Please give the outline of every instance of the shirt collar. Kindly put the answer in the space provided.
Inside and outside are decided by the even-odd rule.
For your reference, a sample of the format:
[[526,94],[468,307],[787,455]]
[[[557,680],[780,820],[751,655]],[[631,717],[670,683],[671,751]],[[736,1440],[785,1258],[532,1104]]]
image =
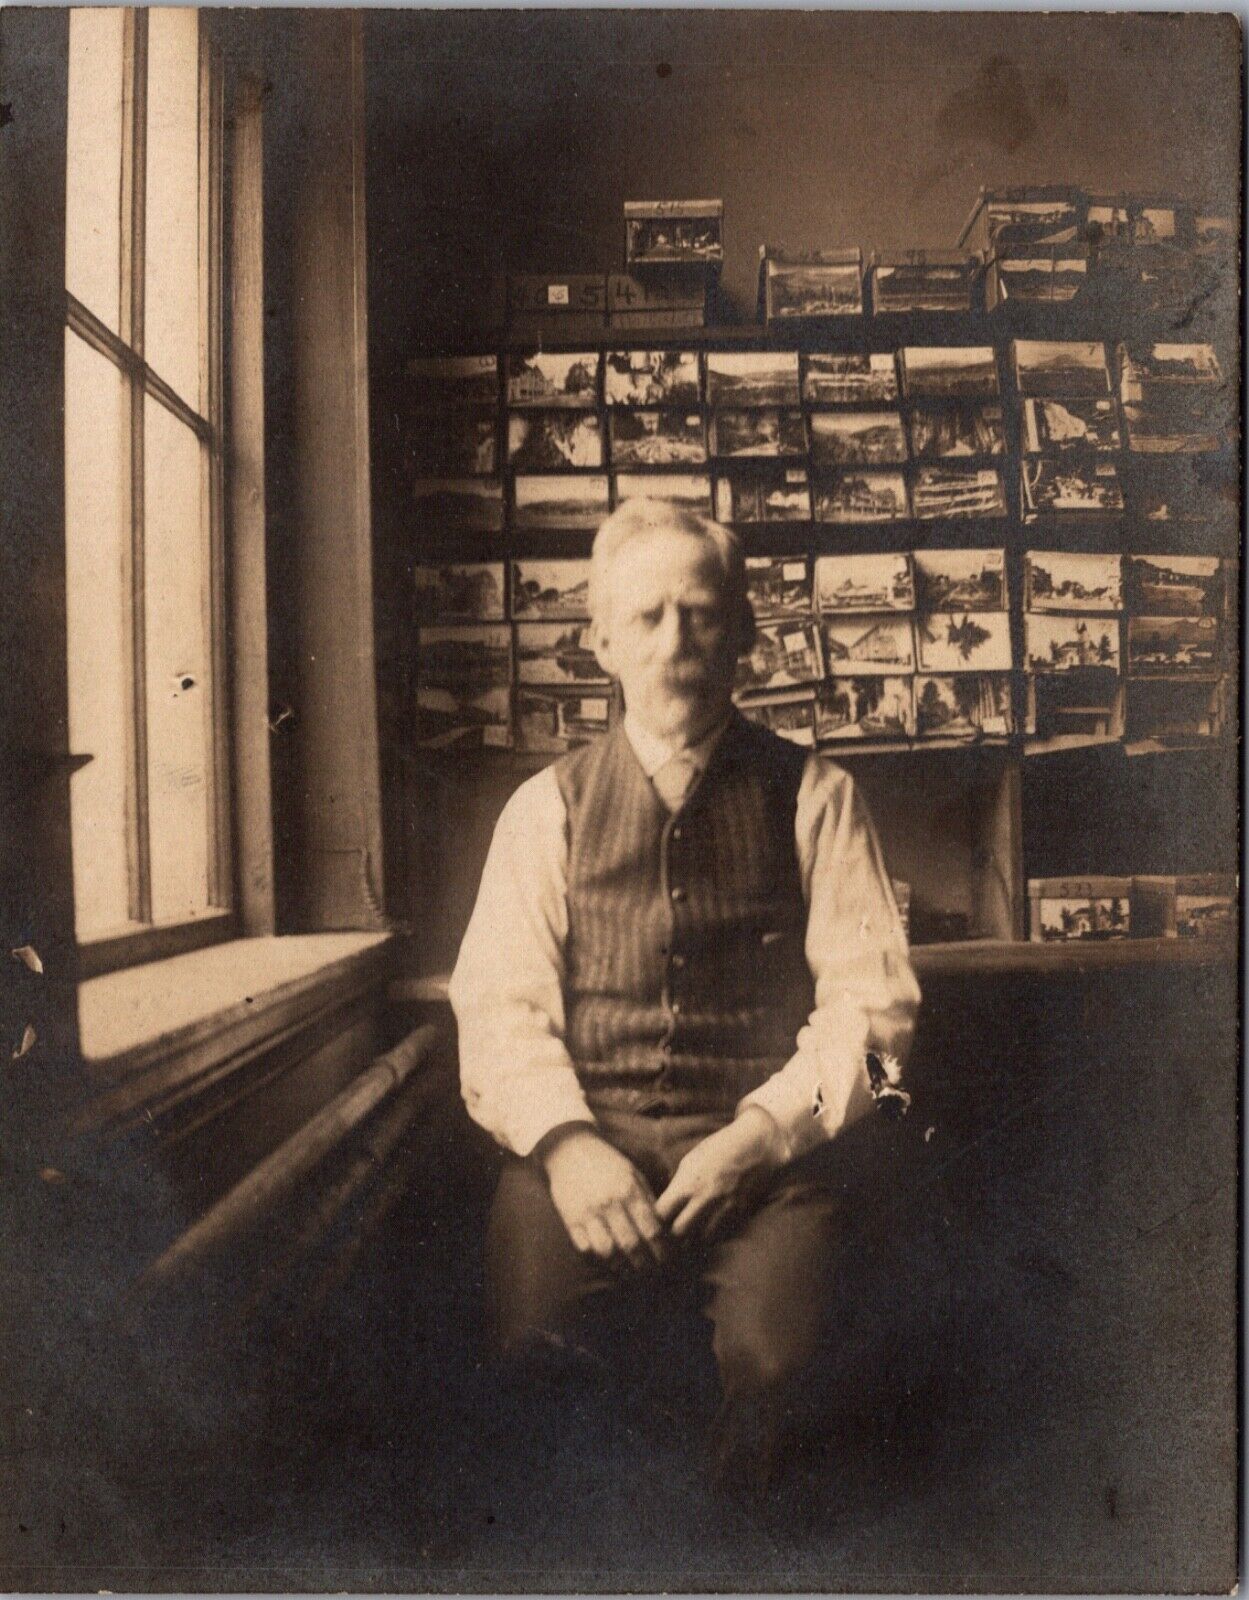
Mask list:
[[649,779],[674,756],[686,753],[701,771],[705,768],[714,749],[730,720],[731,711],[694,745],[687,745],[678,740],[664,740],[649,732],[626,710],[623,721],[624,731],[645,774]]

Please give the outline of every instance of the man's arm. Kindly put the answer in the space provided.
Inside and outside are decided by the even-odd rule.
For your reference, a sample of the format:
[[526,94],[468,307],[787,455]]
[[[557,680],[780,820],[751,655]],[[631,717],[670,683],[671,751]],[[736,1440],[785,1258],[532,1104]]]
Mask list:
[[815,982],[815,1009],[798,1036],[792,1061],[740,1104],[739,1111],[753,1105],[768,1111],[784,1133],[791,1158],[832,1137],[863,1115],[873,1104],[865,1056],[872,1051],[904,1061],[910,1047],[920,995],[876,832],[860,793],[847,772],[816,755],[808,760],[798,800],[795,836],[809,910],[805,951]]
[[546,1173],[554,1203],[576,1247],[607,1260],[619,1253],[637,1265],[660,1252],[661,1229],[648,1185],[629,1161],[599,1136],[564,1042],[564,946],[567,935],[566,882],[566,814],[554,774],[548,768],[517,790],[500,817],[484,869],[476,903],[449,988],[458,1025],[462,1094],[471,1116],[508,1150],[537,1160]]

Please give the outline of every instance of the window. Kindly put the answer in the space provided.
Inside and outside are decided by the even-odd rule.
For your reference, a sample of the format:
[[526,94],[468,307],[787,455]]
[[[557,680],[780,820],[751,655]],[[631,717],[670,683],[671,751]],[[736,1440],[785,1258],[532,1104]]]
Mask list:
[[181,928],[195,940],[230,931],[231,875],[225,725],[221,380],[220,74],[195,9],[100,9],[71,11],[66,196],[65,466],[70,748],[91,758],[71,779],[75,920],[79,945],[138,947]]

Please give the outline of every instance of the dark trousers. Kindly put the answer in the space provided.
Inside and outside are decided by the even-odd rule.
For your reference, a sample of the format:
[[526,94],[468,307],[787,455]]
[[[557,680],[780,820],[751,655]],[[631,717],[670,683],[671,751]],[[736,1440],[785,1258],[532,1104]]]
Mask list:
[[[841,1136],[766,1178],[708,1240],[673,1241],[664,1265],[647,1271],[612,1265],[575,1249],[551,1200],[543,1171],[535,1162],[508,1157],[496,1191],[487,1237],[487,1282],[491,1328],[497,1353],[523,1355],[545,1348],[618,1355],[623,1345],[635,1366],[639,1351],[664,1349],[653,1322],[668,1311],[696,1306],[708,1320],[722,1398],[713,1443],[718,1474],[766,1481],[773,1473],[784,1436],[830,1406],[853,1403],[880,1350],[878,1318],[856,1291],[861,1259],[873,1251],[875,1201],[891,1182],[891,1125],[871,1115]],[[724,1122],[724,1118],[601,1113],[600,1130],[643,1174],[658,1196],[685,1153]]]

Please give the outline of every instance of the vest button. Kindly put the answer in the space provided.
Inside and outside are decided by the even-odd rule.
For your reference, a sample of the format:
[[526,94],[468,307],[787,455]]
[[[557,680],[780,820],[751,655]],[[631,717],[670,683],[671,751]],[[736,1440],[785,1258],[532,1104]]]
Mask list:
[[670,838],[675,841],[679,841],[683,836],[683,830],[681,826],[677,825],[672,828]]
[[670,1009],[673,1015],[677,1015],[681,1012],[682,1006],[679,999],[673,999],[670,1005]]
[[672,901],[677,902],[683,901],[686,897],[686,890],[682,887],[678,885],[673,887],[670,892],[670,897]]
[[671,955],[670,960],[672,967],[679,970],[685,968],[687,960],[686,956],[678,952],[675,952]]

